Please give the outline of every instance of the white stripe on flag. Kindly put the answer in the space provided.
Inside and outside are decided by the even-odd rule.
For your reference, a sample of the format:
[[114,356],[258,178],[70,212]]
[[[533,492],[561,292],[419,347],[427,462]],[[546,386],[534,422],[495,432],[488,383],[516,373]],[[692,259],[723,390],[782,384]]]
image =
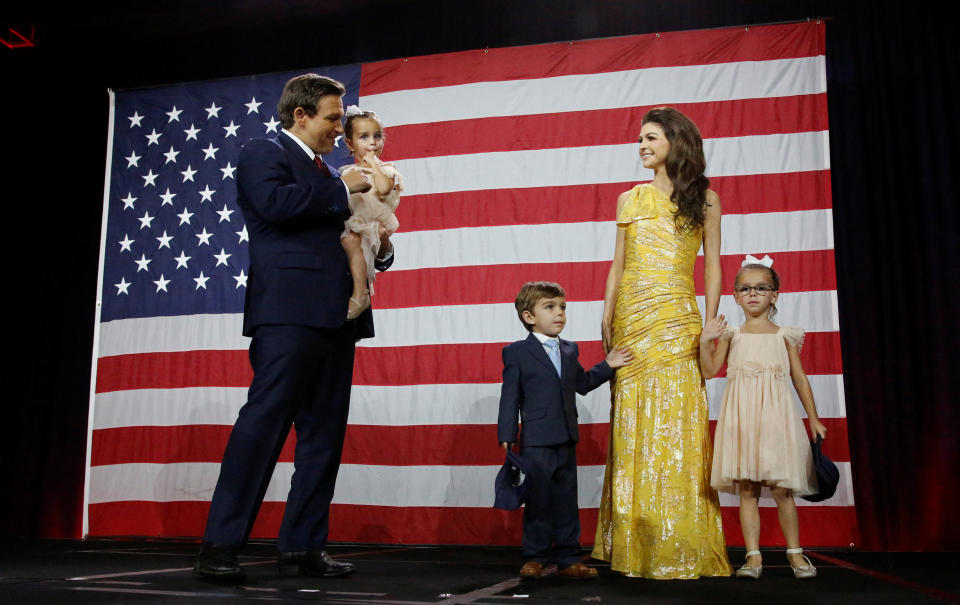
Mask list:
[[[351,394],[349,424],[376,426],[403,426],[475,424],[496,425],[501,384],[497,383],[482,384],[434,384],[387,386],[353,386]],[[192,387],[172,389],[145,389],[104,393],[98,394],[94,430],[139,426],[232,425],[246,400],[247,389],[243,387]],[[808,375],[820,418],[844,418],[845,411],[842,375]],[[577,396],[580,424],[609,422],[610,396],[608,383],[585,396]],[[706,382],[712,421],[717,418],[727,378],[714,378]],[[803,415],[802,407],[794,392],[795,403]]]
[[[360,347],[412,346],[434,344],[503,343],[524,339],[527,335],[517,320],[514,305],[510,303],[461,305],[384,309],[376,309],[377,337],[360,341]],[[110,321],[101,325],[101,356],[157,352],[170,352],[196,350],[246,350],[250,339],[240,336],[240,314],[206,315],[204,323],[194,321],[195,316],[145,318]],[[809,332],[827,332],[838,331],[836,290],[780,293],[777,320],[780,325],[802,327]],[[562,337],[574,341],[598,341],[603,301],[568,302],[567,310],[568,322]],[[734,324],[738,324],[742,313],[731,295],[722,295],[719,309]],[[704,297],[698,297],[698,303],[703,314]]]
[[[361,341],[359,347],[411,346],[433,344],[484,343],[511,342],[525,338],[527,334],[517,319],[513,303],[462,305],[385,309],[376,311],[377,333],[375,338]],[[787,326],[800,326],[811,332],[829,332],[838,330],[836,290],[779,294],[777,323]],[[599,341],[599,329],[604,301],[567,302],[567,324],[562,335],[565,339],[575,341]],[[742,314],[731,295],[723,295],[718,309],[737,325]],[[698,297],[698,303],[703,313],[703,297]]]
[[396,91],[364,96],[359,100],[361,107],[374,107],[385,119],[385,126],[422,123],[426,115],[433,122],[504,116],[525,115],[670,104],[689,103],[815,94],[826,92],[824,56],[640,69],[613,72],[476,83]]
[[[491,507],[494,499],[493,484],[500,466],[397,466],[344,464],[340,468],[333,503],[343,504],[403,507]],[[92,467],[91,472],[91,504],[119,501],[207,501],[211,498],[217,479],[220,465],[216,463],[179,463],[169,464],[131,463]],[[599,506],[604,466],[578,466],[578,503],[581,508],[595,508]],[[278,463],[264,499],[271,502],[285,501],[293,471],[293,463]],[[834,497],[817,505],[832,506],[850,506],[854,505],[849,462],[838,462],[841,480]],[[737,496],[721,493],[721,506],[737,506]],[[770,497],[761,497],[761,506],[775,506]],[[800,506],[815,505],[799,498],[795,501]]]
[[[642,168],[636,142],[614,145],[494,152],[395,160],[396,167],[405,177],[405,195],[417,195],[464,191],[472,191],[627,182],[650,179],[653,175]],[[714,177],[829,170],[828,131],[805,132],[706,139],[703,144],[707,162],[706,176]]]
[[[495,265],[525,263],[559,263],[612,261],[617,226],[613,220],[600,222],[556,223],[429,230],[396,233],[392,238],[398,252],[392,271],[445,267]],[[833,249],[833,230],[831,209],[723,215],[722,223],[721,255],[737,255]],[[615,201],[610,200],[611,216],[615,209]]]

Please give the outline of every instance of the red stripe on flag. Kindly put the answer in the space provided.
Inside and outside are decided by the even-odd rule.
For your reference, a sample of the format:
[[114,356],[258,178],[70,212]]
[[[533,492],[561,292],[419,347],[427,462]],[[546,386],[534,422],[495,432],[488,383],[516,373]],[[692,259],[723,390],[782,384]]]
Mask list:
[[[342,459],[342,464],[356,464],[398,466],[491,466],[503,464],[504,455],[496,441],[497,429],[495,425],[420,425],[412,426],[348,425]],[[137,426],[94,430],[91,466],[132,463],[167,463],[220,462],[231,430],[230,425],[187,425],[183,426]],[[608,422],[579,425],[580,439],[577,448],[578,465],[605,465],[609,428]],[[849,461],[846,418],[827,418],[822,420],[828,430],[828,438],[824,443],[824,453],[835,462]],[[279,462],[294,462],[295,433],[291,430],[279,457]],[[130,442],[139,444],[135,452],[129,446]],[[717,424],[713,420],[710,425],[711,435]]]
[[[409,347],[357,347],[353,385],[473,384],[501,382],[502,365],[501,352],[506,343],[470,343],[451,345],[424,345]],[[246,351],[207,350],[170,353],[154,353],[103,357],[98,360],[97,393],[133,389],[178,388],[210,386],[247,387],[253,375],[248,363],[242,364],[247,358]],[[801,357],[807,375],[842,373],[839,332],[813,332],[807,334]],[[579,343],[581,362],[586,368],[603,358],[601,343],[597,341],[583,341]],[[222,367],[234,367],[234,373],[225,376]]]
[[[577,263],[542,263],[448,267],[386,272],[378,276],[374,305],[378,309],[478,304],[513,303],[522,285],[528,281],[545,280],[558,283],[565,289],[567,301],[593,301],[603,292],[610,265],[609,261]],[[823,291],[836,289],[834,250],[775,253],[776,268],[781,280],[781,292]],[[743,255],[728,255],[721,258],[724,293],[732,293],[734,280],[743,260]],[[703,258],[698,256],[695,266],[695,281],[698,295],[703,295]],[[756,251],[761,257],[764,251]],[[444,284],[441,289],[435,284]]]
[[477,50],[390,60],[362,65],[360,97],[399,90],[416,89],[495,81],[527,79],[610,72],[657,67],[688,66],[743,61],[758,61],[823,55],[825,45],[825,25],[813,22],[806,24],[794,24],[711,30],[676,32],[528,46]]
[[247,350],[201,350],[195,351],[147,353],[99,357],[98,361],[96,393],[134,389],[156,388],[221,387],[248,387],[253,377]]
[[[520,545],[523,511],[502,511],[492,508],[493,490],[491,485],[491,508],[441,507],[393,507],[332,504],[330,519],[330,540],[336,542],[433,544]],[[203,533],[209,507],[209,502],[159,502],[125,501],[89,505],[89,534],[100,536],[139,536],[200,537]],[[855,507],[818,506],[814,507],[798,507],[799,527],[804,546],[845,546],[859,542]],[[276,539],[285,507],[284,502],[264,502],[250,536],[255,539]],[[760,512],[762,528],[760,541],[762,546],[781,546],[785,544],[780,532],[775,508],[761,507]],[[743,546],[737,508],[722,508],[726,540],[729,546]],[[596,527],[597,509],[581,509],[582,543],[586,546],[592,545]]]
[[[498,189],[404,196],[397,210],[401,232],[474,227],[615,221],[617,197],[638,182],[615,183],[527,188]],[[829,170],[804,172],[723,177],[711,178],[711,187],[720,197],[723,214],[740,214],[828,209],[832,203]]]
[[[568,148],[636,143],[643,116],[656,105],[634,107],[514,116],[492,117],[393,126],[387,129],[388,142],[385,146],[383,160],[393,160],[479,153]],[[826,93],[795,96],[679,104],[671,105],[685,114],[697,125],[704,139],[828,130]]]

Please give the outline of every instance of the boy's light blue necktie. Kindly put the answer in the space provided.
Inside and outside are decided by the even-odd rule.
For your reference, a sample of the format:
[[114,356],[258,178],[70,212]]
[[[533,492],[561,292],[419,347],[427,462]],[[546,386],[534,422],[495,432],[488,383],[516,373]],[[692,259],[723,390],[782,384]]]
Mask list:
[[561,374],[561,360],[559,350],[559,344],[558,340],[551,339],[545,341],[544,344],[549,350],[548,355],[556,370],[559,377]]

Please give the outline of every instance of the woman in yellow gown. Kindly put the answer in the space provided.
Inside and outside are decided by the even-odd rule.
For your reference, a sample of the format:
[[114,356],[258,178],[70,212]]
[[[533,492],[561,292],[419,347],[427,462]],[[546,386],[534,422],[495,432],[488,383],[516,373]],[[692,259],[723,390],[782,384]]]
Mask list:
[[653,181],[624,192],[618,198],[616,251],[607,281],[602,325],[604,349],[627,347],[635,353],[635,362],[618,370],[613,384],[609,446],[593,558],[610,561],[612,569],[629,576],[665,579],[730,575],[717,494],[710,486],[711,452],[707,398],[698,360],[702,322],[694,285],[694,263],[702,242],[704,251],[707,320],[717,315],[721,287],[720,250],[720,202],[704,175],[705,163],[699,131],[688,118],[673,108],[656,108],[644,115],[640,137],[640,154],[644,167],[655,171]]

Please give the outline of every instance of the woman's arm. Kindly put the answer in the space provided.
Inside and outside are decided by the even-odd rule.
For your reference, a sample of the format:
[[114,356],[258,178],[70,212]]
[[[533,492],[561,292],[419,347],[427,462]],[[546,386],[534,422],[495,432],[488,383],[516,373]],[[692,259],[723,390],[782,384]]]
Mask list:
[[704,255],[704,283],[706,319],[708,321],[717,316],[722,284],[722,271],[720,261],[721,231],[721,207],[719,198],[712,190],[708,190],[706,194],[707,205],[705,209],[703,245]]
[[[615,309],[616,298],[624,268],[624,260],[625,256],[624,247],[625,229],[618,227],[616,236],[614,256],[606,281],[604,299],[604,306],[601,324],[602,342],[605,354],[610,352],[613,347],[612,338],[612,326]],[[630,197],[630,190],[619,195],[617,202],[617,216],[618,218],[624,205]]]

